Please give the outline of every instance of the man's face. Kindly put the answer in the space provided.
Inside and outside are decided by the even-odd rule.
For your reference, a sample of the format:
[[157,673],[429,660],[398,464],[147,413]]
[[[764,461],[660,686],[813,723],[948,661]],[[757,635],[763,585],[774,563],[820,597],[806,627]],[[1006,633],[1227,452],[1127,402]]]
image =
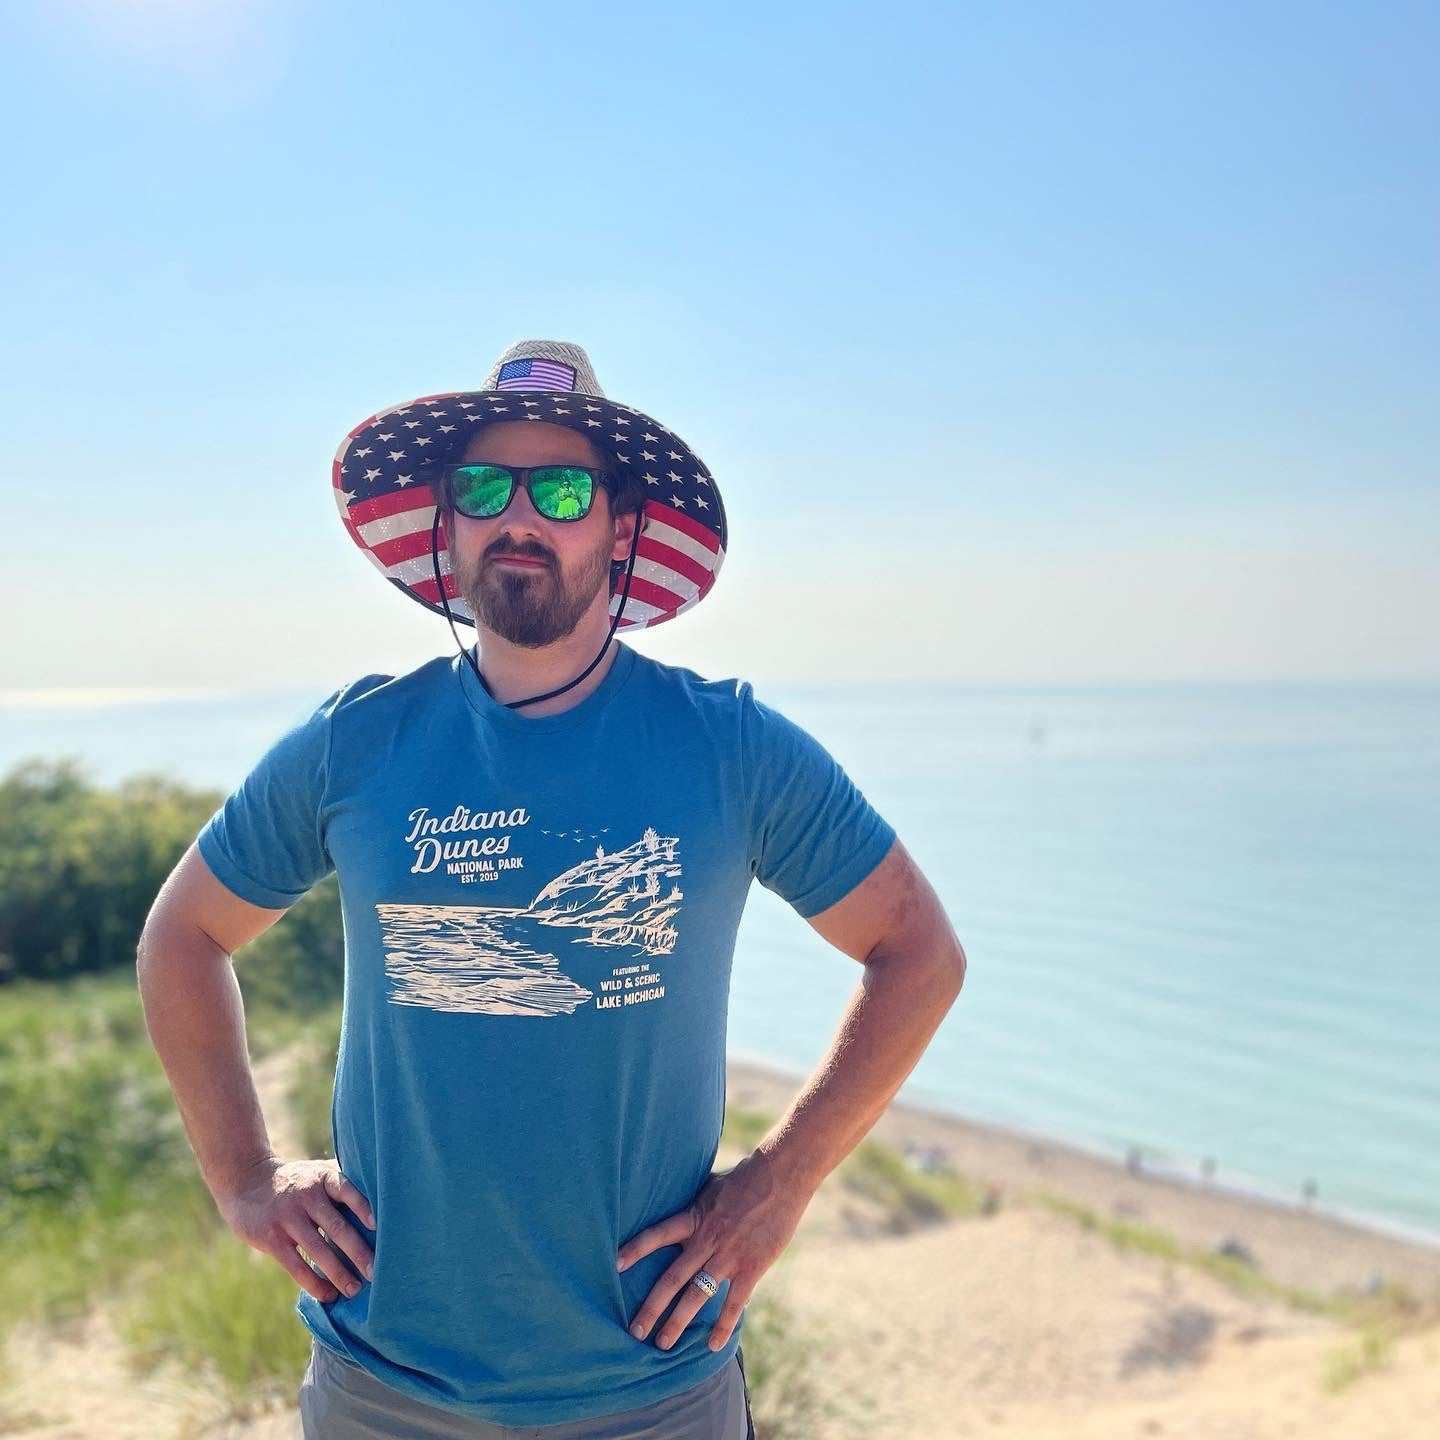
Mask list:
[[[537,649],[570,635],[592,605],[608,606],[610,561],[628,557],[636,516],[612,519],[609,491],[597,492],[588,514],[580,521],[553,521],[536,511],[526,490],[518,485],[507,509],[497,516],[482,519],[451,512],[445,517],[452,570],[458,586],[480,624],[513,644]],[[603,468],[605,460],[581,433],[546,422],[507,421],[491,423],[473,435],[455,463],[489,462],[525,466],[562,462]],[[505,556],[527,557],[543,564],[506,563]]]

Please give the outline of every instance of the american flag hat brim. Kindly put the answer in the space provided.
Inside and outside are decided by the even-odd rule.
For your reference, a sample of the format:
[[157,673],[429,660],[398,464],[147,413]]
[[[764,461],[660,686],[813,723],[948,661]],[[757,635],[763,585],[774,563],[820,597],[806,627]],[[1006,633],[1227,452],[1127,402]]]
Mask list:
[[[724,560],[727,532],[723,502],[709,470],[678,436],[647,414],[604,397],[583,348],[566,342],[531,340],[509,345],[479,389],[423,396],[372,414],[350,431],[338,447],[332,467],[333,494],[344,526],[353,541],[390,582],[436,614],[444,614],[430,547],[437,506],[421,475],[423,465],[457,452],[469,434],[490,421],[530,419],[563,425],[587,436],[619,467],[626,467],[644,486],[643,519],[629,591],[616,631],[650,628],[690,609],[709,593]],[[453,582],[442,524],[438,543],[440,570],[451,617],[474,626],[473,613]],[[609,614],[614,620],[624,584],[623,568],[613,567]]]

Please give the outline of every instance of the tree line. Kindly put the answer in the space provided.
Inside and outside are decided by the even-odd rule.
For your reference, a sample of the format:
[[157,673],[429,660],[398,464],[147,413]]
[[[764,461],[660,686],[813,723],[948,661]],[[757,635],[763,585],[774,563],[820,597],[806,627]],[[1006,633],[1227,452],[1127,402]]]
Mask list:
[[[94,784],[77,758],[23,760],[0,780],[0,988],[20,980],[58,981],[135,964],[137,945],[147,915],[166,877],[224,799],[223,792],[189,786],[157,774],[137,774],[108,789]],[[245,1001],[307,1011],[332,1003],[343,994],[343,937],[337,880],[333,873],[295,904],[278,924],[240,952],[236,969]]]

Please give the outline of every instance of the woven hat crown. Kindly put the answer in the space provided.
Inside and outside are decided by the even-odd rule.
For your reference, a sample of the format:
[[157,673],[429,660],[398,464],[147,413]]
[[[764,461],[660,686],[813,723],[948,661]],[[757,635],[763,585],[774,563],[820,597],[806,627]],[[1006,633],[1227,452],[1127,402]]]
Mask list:
[[425,472],[450,457],[483,425],[520,420],[558,424],[585,436],[603,452],[641,498],[641,519],[630,567],[612,566],[610,609],[621,630],[643,629],[671,619],[697,604],[711,589],[726,554],[727,528],[722,498],[706,466],[677,434],[645,412],[606,397],[584,348],[569,341],[529,338],[508,345],[490,369],[480,389],[429,394],[374,413],[350,430],[336,451],[331,474],[335,502],[349,537],[392,584],[428,609],[473,625],[475,620],[452,574],[448,543],[438,544],[438,509]]
[[583,347],[569,342],[540,339],[529,339],[515,342],[507,347],[485,378],[480,388],[487,391],[496,389],[504,366],[515,359],[534,359],[554,361],[571,368],[575,374],[574,392],[604,397],[590,361]]

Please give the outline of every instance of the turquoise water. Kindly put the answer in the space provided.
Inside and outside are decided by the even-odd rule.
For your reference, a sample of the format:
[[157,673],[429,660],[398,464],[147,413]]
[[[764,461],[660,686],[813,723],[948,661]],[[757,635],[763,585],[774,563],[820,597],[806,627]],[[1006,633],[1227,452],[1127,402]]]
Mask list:
[[[1313,1181],[1317,1208],[1440,1237],[1440,685],[1255,684],[758,688],[761,695],[821,738],[895,827],[940,894],[970,960],[965,988],[901,1096],[1118,1157],[1138,1145],[1147,1166],[1193,1176],[1210,1156],[1216,1182],[1290,1201]],[[78,753],[104,783],[145,768],[227,788],[276,734],[328,691],[71,711],[0,708],[0,767],[29,754]],[[732,1051],[807,1072],[825,1051],[860,971],[774,896],[756,887],[740,931],[728,1035]]]

